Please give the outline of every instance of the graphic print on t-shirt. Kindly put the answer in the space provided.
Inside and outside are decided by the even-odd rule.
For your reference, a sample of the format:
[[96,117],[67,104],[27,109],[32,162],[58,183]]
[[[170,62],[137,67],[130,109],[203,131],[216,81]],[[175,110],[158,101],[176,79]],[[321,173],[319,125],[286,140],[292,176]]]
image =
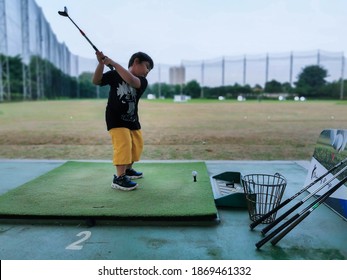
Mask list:
[[128,85],[127,83],[123,81],[121,85],[120,83],[117,89],[117,96],[121,103],[125,105],[122,106],[128,106],[126,113],[121,115],[121,119],[124,121],[131,122],[135,122],[136,120],[135,108],[136,96],[136,90]]

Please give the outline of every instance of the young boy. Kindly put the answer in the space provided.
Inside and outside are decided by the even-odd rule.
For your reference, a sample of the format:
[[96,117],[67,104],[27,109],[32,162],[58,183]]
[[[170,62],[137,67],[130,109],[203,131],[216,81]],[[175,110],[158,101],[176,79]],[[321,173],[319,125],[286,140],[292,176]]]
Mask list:
[[[127,191],[135,189],[138,185],[130,179],[140,178],[144,175],[140,172],[135,171],[131,166],[135,161],[139,161],[143,148],[143,141],[138,114],[138,103],[148,84],[146,76],[154,66],[153,61],[148,55],[142,52],[138,52],[132,55],[129,61],[128,70],[122,67],[122,66],[106,56],[101,52],[96,52],[98,62],[93,78],[93,84],[101,86],[110,85],[110,90],[105,114],[107,129],[111,137],[113,146],[113,163],[116,167],[116,171],[117,175],[114,175],[113,181],[111,186],[114,188]],[[104,65],[113,66],[114,70],[104,73]]]

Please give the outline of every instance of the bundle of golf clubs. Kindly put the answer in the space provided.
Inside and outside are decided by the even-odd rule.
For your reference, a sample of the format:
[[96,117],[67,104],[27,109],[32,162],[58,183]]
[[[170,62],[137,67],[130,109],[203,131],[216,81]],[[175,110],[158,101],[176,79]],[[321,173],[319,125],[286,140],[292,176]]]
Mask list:
[[[340,175],[347,170],[347,166],[345,166],[341,169],[328,180],[324,180],[327,175],[337,170],[347,162],[347,157],[334,166],[324,174],[317,178],[308,185],[304,187],[298,192],[281,203],[279,205],[249,225],[251,229],[253,229],[264,221],[270,216],[279,210],[320,181],[325,181],[308,195],[285,212],[271,223],[262,229],[261,232],[265,237],[254,245],[259,249],[270,240],[272,245],[275,245],[301,222],[319,206],[323,203],[336,191],[347,182],[347,176],[346,176],[336,184],[332,186],[329,184]],[[266,234],[307,201],[328,185],[330,186],[325,193],[319,196],[305,208],[279,226],[267,235]]]

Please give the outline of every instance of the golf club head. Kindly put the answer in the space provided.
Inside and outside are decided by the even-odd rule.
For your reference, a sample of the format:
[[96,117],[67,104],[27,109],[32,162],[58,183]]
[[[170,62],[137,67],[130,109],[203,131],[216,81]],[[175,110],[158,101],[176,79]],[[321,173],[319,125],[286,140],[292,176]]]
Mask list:
[[68,11],[66,5],[64,8],[64,11],[58,11],[58,14],[62,16],[68,17]]

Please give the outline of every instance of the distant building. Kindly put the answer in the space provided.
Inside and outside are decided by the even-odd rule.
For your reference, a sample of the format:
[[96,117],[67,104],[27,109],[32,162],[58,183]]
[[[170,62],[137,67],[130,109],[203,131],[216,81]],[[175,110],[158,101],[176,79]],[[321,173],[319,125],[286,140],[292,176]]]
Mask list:
[[184,84],[185,82],[185,68],[186,67],[182,66],[170,67],[169,72],[169,80],[170,84],[176,85],[179,84]]

